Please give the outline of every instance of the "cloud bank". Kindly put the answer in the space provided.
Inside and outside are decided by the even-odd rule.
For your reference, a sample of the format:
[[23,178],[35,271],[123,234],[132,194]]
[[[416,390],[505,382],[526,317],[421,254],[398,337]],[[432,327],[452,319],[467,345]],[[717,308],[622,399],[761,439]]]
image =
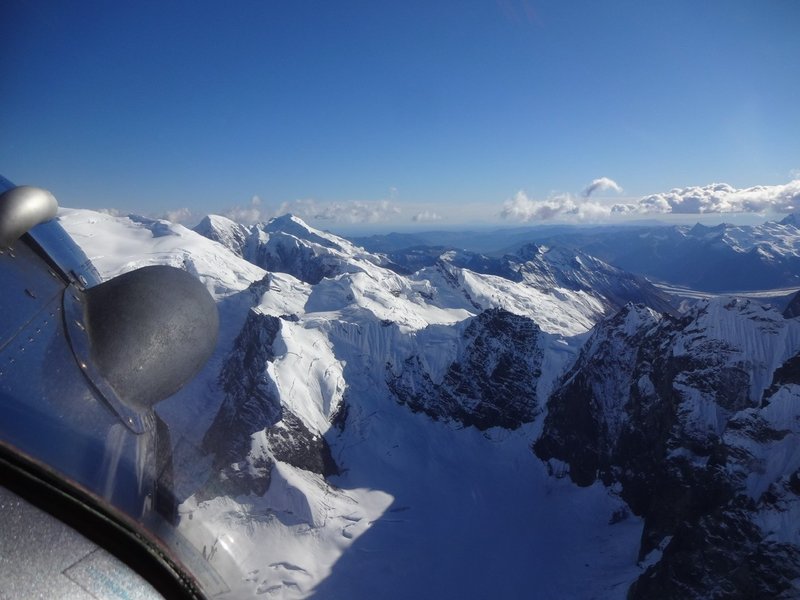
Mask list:
[[182,207],[180,208],[172,209],[159,214],[156,218],[163,219],[175,223],[184,223],[192,220],[194,216],[192,210],[187,207]]
[[433,211],[427,210],[419,212],[412,216],[412,221],[420,223],[427,222],[433,222],[442,220],[442,216],[437,213]]
[[273,210],[262,205],[261,199],[257,196],[253,196],[250,203],[244,206],[236,206],[223,212],[223,215],[237,222],[247,225],[268,220],[273,217],[289,213],[309,221],[329,221],[352,224],[373,223],[385,221],[400,214],[400,209],[393,203],[387,200],[373,201],[321,202],[311,199],[300,199],[289,202],[284,202]]
[[611,187],[601,178],[592,182],[584,191],[579,199],[570,194],[562,194],[543,199],[530,198],[524,191],[517,192],[515,196],[505,202],[500,214],[504,218],[527,222],[559,219],[570,220],[597,220],[619,215],[640,215],[738,213],[764,213],[768,212],[783,213],[800,212],[800,178],[783,185],[759,186],[738,189],[724,183],[676,188],[667,192],[647,195],[631,203],[609,205],[590,198],[591,194],[600,189],[622,190],[612,179],[615,187]]
[[635,211],[644,214],[663,214],[668,213],[685,214],[730,213],[738,212],[759,213],[770,211],[781,213],[788,213],[800,209],[800,178],[784,185],[760,186],[738,189],[724,183],[673,189],[667,193],[653,194],[642,198],[634,207]]
[[583,200],[575,197],[570,194],[560,194],[541,200],[529,197],[526,192],[519,190],[514,197],[506,201],[500,214],[502,218],[518,220],[525,222],[565,218],[581,220],[603,218],[609,214],[609,208],[595,201]]
[[262,211],[260,196],[254,195],[248,205],[242,206],[236,206],[226,210],[222,214],[226,217],[236,222],[246,225],[251,225],[267,218]]
[[395,204],[387,200],[373,201],[363,201],[329,202],[321,203],[314,200],[297,200],[282,203],[278,209],[276,215],[291,213],[306,220],[322,220],[353,224],[374,223],[388,220],[392,217],[399,215],[401,211]]

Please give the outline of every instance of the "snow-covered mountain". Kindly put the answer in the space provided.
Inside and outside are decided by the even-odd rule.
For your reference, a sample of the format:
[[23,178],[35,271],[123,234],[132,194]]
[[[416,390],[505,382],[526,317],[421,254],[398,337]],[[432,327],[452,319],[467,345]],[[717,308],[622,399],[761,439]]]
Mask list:
[[497,274],[541,290],[560,288],[590,293],[603,299],[606,311],[613,311],[630,302],[645,304],[659,311],[669,312],[673,310],[670,299],[644,278],[630,274],[580,250],[572,250],[562,246],[551,247],[527,243],[514,254],[495,259],[469,253],[452,251],[443,254],[441,259],[461,267],[470,269],[480,273]]
[[[629,302],[640,302],[662,311],[672,311],[671,299],[642,278],[634,276],[584,253],[571,251],[558,247],[525,246],[515,254],[496,259],[473,253],[453,251],[440,252],[414,269],[406,261],[368,252],[337,236],[310,227],[297,217],[287,215],[247,228],[221,216],[207,216],[194,230],[210,239],[218,241],[240,256],[265,269],[290,274],[313,286],[337,275],[362,273],[381,284],[393,285],[395,297],[405,296],[402,288],[411,286],[422,299],[412,311],[418,311],[420,304],[436,305],[444,301],[449,304],[462,305],[469,311],[478,311],[497,306],[516,314],[531,316],[547,330],[569,335],[589,329],[597,319]],[[447,293],[461,298],[444,299]],[[425,297],[435,293],[440,297]]]
[[194,229],[203,236],[221,243],[235,254],[256,265],[270,271],[276,271],[290,274],[301,280],[311,284],[318,284],[323,278],[357,270],[369,269],[369,265],[392,266],[386,258],[380,255],[368,253],[344,239],[310,227],[297,217],[288,214],[265,223],[258,223],[249,227],[236,223],[225,217],[214,215],[206,216]]
[[799,502],[800,451],[797,364],[800,347],[800,322],[753,302],[721,298],[700,302],[680,319],[658,314],[644,307],[631,305],[598,325],[582,350],[581,355],[550,398],[543,434],[534,446],[536,454],[549,462],[552,471],[568,475],[581,486],[599,480],[610,486],[617,486],[634,513],[646,519],[638,558],[650,566],[631,589],[630,598],[724,597],[739,598],[792,598],[800,595],[800,528],[796,519]]
[[[199,377],[157,409],[172,431],[181,530],[226,580],[234,596],[385,598],[570,597],[624,598],[631,587],[634,597],[684,597],[752,580],[748,597],[791,590],[798,531],[794,523],[797,483],[795,395],[800,392],[800,322],[755,303],[730,298],[702,302],[680,313],[650,284],[587,254],[555,245],[530,245],[500,259],[453,251],[439,251],[431,262],[414,267],[363,249],[289,215],[248,228],[212,215],[193,231],[166,222],[133,217],[117,218],[88,211],[61,211],[60,220],[106,276],[158,261],[184,267],[206,283],[220,307],[221,333],[217,351]],[[723,528],[735,526],[743,533],[730,544],[715,543]],[[713,554],[715,561],[707,567],[697,556]]]

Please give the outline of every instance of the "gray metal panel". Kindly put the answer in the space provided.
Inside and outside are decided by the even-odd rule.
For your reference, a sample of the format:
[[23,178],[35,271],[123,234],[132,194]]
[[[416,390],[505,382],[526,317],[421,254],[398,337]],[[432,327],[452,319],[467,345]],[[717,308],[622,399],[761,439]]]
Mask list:
[[21,236],[26,233],[45,254],[65,279],[76,282],[83,287],[90,287],[99,283],[101,279],[97,271],[88,258],[55,219],[57,208],[57,201],[48,191],[28,186],[15,186],[8,180],[0,175],[0,248],[5,248],[12,245]]
[[101,282],[101,277],[94,266],[84,253],[55,219],[33,227],[28,233],[29,237],[43,250],[65,278],[76,283],[82,287],[91,287]]
[[[0,297],[0,350],[4,349],[11,339],[17,336],[22,329],[43,312],[45,307],[60,295],[65,286],[64,281],[59,277],[25,244],[18,241],[11,249],[0,250],[0,288],[3,292]],[[18,341],[18,346],[22,346],[22,341]]]
[[[64,282],[53,278],[46,263],[22,243],[17,242],[15,259],[7,255],[0,256],[0,291],[4,337],[0,349],[0,438],[110,501],[135,518],[139,518],[151,503],[154,473],[154,435],[152,431],[138,436],[124,426],[119,417],[96,391],[78,367],[65,334],[62,305]],[[35,298],[26,293],[26,289],[34,290]]]
[[0,599],[55,598],[70,600],[124,599],[133,600],[151,600],[162,598],[145,580],[116,558],[49,514],[38,509],[4,487],[0,487]]
[[[39,224],[14,243],[11,252],[0,253],[0,439],[53,470],[69,484],[85,488],[124,512],[168,545],[174,557],[190,566],[190,571],[201,580],[203,589],[214,596],[229,591],[225,582],[206,561],[154,507],[158,465],[156,458],[156,431],[143,420],[140,435],[131,430],[81,369],[69,342],[64,308],[65,290],[90,289],[101,281],[88,259],[55,220]],[[103,552],[83,545],[86,541],[57,530],[58,521],[44,519],[23,507],[23,514],[4,511],[21,506],[15,498],[0,494],[0,599],[38,597],[80,598],[93,597],[136,597],[110,575],[124,568]],[[91,589],[93,584],[108,584],[105,595],[78,595]],[[162,432],[163,451],[170,454],[169,434]],[[13,187],[0,176],[0,191]],[[42,582],[43,575],[56,569],[54,578]],[[35,530],[37,523],[49,523],[43,531]],[[63,549],[76,561],[71,562],[59,551]],[[42,562],[27,560],[26,556],[37,556]],[[16,526],[27,519],[33,524]],[[45,562],[53,569],[43,571]]]

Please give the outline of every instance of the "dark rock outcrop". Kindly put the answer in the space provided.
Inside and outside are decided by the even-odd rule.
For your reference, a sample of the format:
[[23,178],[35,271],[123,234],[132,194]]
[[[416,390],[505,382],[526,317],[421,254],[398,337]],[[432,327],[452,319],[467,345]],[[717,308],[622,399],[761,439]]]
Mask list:
[[800,292],[797,292],[790,300],[783,312],[783,316],[786,318],[795,318],[800,316]]
[[[763,525],[776,519],[776,502],[788,516],[800,500],[790,485],[800,461],[794,449],[798,442],[800,406],[799,386],[787,391],[797,379],[796,356],[777,369],[763,403],[757,380],[770,368],[771,352],[785,351],[782,327],[789,327],[780,317],[746,301],[700,303],[694,312],[680,318],[658,315],[643,307],[629,306],[597,326],[575,365],[549,400],[543,434],[533,447],[540,459],[568,463],[570,477],[580,485],[589,485],[597,479],[621,486],[621,496],[644,521],[639,560],[651,559],[650,552],[664,552],[631,587],[629,598],[756,598],[797,597],[795,582],[800,575],[800,549]],[[769,407],[777,396],[780,406]],[[761,358],[756,348],[767,348]]]
[[417,356],[409,357],[403,365],[390,366],[387,370],[387,384],[398,401],[409,406],[412,410],[424,412],[435,419],[456,421],[464,425],[485,429],[496,426],[514,429],[534,418],[538,411],[536,385],[541,372],[543,353],[541,346],[542,333],[532,320],[498,309],[492,309],[484,312],[473,319],[464,332],[463,348],[458,357],[449,367],[440,383],[434,383]]
[[269,487],[271,471],[275,461],[280,461],[327,476],[338,472],[327,443],[323,437],[309,430],[298,417],[281,404],[278,390],[267,372],[267,364],[275,359],[272,347],[282,323],[280,318],[251,311],[220,374],[219,381],[225,393],[225,398],[216,417],[204,437],[202,447],[205,452],[214,454],[213,474],[199,497],[211,497],[222,495],[265,494]]

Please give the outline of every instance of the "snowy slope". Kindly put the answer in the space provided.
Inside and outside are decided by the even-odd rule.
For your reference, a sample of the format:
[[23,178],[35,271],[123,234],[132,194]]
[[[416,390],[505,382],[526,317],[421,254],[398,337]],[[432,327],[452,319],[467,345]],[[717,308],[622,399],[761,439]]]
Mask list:
[[573,294],[571,301],[580,302],[582,297],[576,293],[581,292],[601,302],[603,315],[615,311],[629,302],[645,304],[659,311],[669,312],[673,309],[670,298],[657,289],[645,279],[625,272],[583,252],[562,246],[553,246],[526,244],[514,254],[507,254],[500,258],[494,258],[464,251],[451,250],[441,254],[440,260],[478,273],[497,275],[543,292],[557,290],[563,294]]
[[165,264],[185,269],[203,280],[211,293],[219,298],[244,289],[251,283],[263,277],[264,270],[228,252],[221,252],[217,245],[181,225],[137,216],[119,217],[87,210],[61,208],[58,217],[60,223],[83,249],[105,279],[141,267],[156,264]]

